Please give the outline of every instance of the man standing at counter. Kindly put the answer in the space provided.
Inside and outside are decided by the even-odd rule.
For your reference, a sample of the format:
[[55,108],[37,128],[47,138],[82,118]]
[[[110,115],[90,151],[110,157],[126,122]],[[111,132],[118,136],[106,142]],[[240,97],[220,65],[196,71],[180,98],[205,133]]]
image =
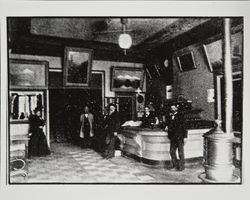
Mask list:
[[[185,170],[184,146],[184,137],[186,137],[186,131],[183,113],[179,112],[179,108],[177,103],[171,105],[170,112],[167,117],[167,125],[165,129],[168,133],[168,137],[170,140],[170,153],[172,161],[172,167],[179,171]],[[177,158],[176,153],[176,152],[178,148],[179,161]]]

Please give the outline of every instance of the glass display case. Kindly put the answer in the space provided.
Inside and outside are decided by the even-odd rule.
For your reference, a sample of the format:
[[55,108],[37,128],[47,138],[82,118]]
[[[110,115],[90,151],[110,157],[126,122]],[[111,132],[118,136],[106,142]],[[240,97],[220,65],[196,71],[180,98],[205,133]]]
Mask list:
[[10,91],[9,106],[9,112],[10,122],[28,122],[29,117],[34,111],[36,109],[40,110],[42,112],[42,116],[44,119],[44,92],[42,91]]

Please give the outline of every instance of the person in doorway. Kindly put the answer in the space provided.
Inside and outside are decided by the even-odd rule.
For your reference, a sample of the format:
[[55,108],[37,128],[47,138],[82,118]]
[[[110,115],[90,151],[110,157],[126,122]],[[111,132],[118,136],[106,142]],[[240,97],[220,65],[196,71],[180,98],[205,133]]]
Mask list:
[[29,131],[30,139],[28,149],[28,156],[29,158],[33,156],[45,156],[50,154],[50,152],[45,134],[44,133],[43,128],[45,124],[45,121],[42,119],[40,110],[37,109],[33,112],[35,112],[35,115],[31,115],[29,119],[30,126]]
[[88,148],[91,147],[92,143],[92,139],[94,135],[93,128],[94,119],[94,115],[89,111],[89,107],[87,106],[84,107],[84,112],[80,117],[81,126],[80,131],[80,137],[83,141],[82,145],[83,145],[84,148]]
[[120,128],[120,117],[115,104],[109,104],[109,113],[107,117],[106,118],[107,133],[106,140],[107,147],[104,153],[103,157],[107,159],[110,159],[114,157],[115,153],[115,145],[116,141]]
[[[183,113],[182,114],[179,110],[178,104],[172,104],[170,108],[170,111],[167,117],[167,125],[165,129],[168,133],[168,137],[170,140],[170,153],[172,161],[172,168],[177,169],[175,170],[181,171],[185,169],[184,147],[184,139],[186,136],[186,130]],[[179,160],[178,161],[176,153],[178,149]]]
[[144,111],[145,109],[144,114],[142,118],[142,125],[140,125],[144,128],[153,128],[154,126],[159,124],[159,120],[158,119],[150,109],[150,107],[149,106],[145,106]]

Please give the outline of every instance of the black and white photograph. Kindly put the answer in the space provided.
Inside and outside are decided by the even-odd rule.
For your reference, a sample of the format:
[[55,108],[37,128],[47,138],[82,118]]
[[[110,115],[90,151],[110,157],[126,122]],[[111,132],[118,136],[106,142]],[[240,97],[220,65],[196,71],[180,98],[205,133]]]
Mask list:
[[[241,183],[242,119],[243,57],[234,65],[231,58],[231,32],[240,36],[234,44],[238,46],[238,52],[242,53],[243,17],[150,17],[115,17],[87,17],[7,17],[9,40],[8,46],[10,74],[9,78],[31,74],[29,65],[13,65],[12,59],[20,58],[27,61],[36,56],[48,63],[48,76],[50,76],[50,57],[59,61],[52,68],[60,68],[67,85],[52,88],[45,84],[41,91],[32,80],[45,80],[45,73],[40,73],[39,79],[34,76],[24,76],[25,81],[30,81],[29,88],[22,82],[17,82],[19,93],[10,87],[10,119],[14,117],[28,120],[9,120],[9,141],[9,184],[21,183],[25,184],[40,183],[204,183]],[[211,72],[203,46],[208,41],[218,37],[225,44],[220,50],[225,57],[218,67]],[[99,86],[85,88],[87,81],[87,72],[93,70],[103,70],[108,72],[104,82],[100,81]],[[150,63],[155,62],[151,70],[163,68],[171,78],[165,82],[160,77],[144,76],[144,66],[148,59]],[[142,92],[146,95],[143,101],[143,114],[139,116],[136,109],[138,104],[136,96]],[[104,107],[103,93],[108,97],[116,97],[119,105],[110,103]],[[119,44],[124,33],[130,40],[124,39],[123,44],[131,40],[132,44],[124,47]],[[166,96],[166,86],[171,86],[173,93],[171,99]],[[89,57],[93,51],[93,66],[88,67]],[[164,65],[166,57],[172,59],[170,67]],[[39,92],[44,103],[40,105],[37,98]],[[234,77],[231,85],[225,82],[231,79],[226,76]],[[190,35],[200,35],[197,45],[196,37],[191,38]],[[119,67],[111,66],[107,61],[114,63]],[[216,95],[211,96],[211,89],[215,90]],[[111,86],[102,88],[103,83]],[[63,66],[59,60],[64,60]]]
[[[200,186],[206,188],[216,186],[240,187],[244,185],[246,176],[246,165],[244,160],[247,156],[245,141],[246,141],[244,106],[246,85],[246,55],[245,51],[248,26],[244,23],[249,20],[244,14],[238,15],[229,13],[220,15],[199,15],[172,14],[160,15],[144,14],[100,15],[95,12],[91,15],[75,13],[75,15],[44,13],[17,15],[11,12],[0,19],[5,21],[1,25],[6,31],[4,47],[0,49],[6,65],[1,65],[1,90],[1,109],[1,137],[1,178],[4,185],[11,187],[27,187],[61,185],[80,187],[103,185],[108,186],[133,186],[176,187]],[[3,123],[7,128],[2,129]]]

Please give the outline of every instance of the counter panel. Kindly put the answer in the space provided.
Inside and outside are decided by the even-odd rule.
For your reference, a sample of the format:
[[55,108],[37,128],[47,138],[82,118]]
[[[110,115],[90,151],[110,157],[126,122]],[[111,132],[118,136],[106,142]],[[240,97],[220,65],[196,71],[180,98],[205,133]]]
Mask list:
[[[135,156],[139,157],[139,160],[145,160],[152,161],[152,163],[158,163],[169,162],[171,159],[169,149],[170,151],[170,141],[167,136],[167,132],[159,129],[144,129],[136,127],[137,128],[131,127],[125,127],[122,131],[122,150],[125,155],[131,154]],[[185,159],[198,158],[203,157],[203,134],[209,131],[211,129],[189,129],[188,132],[188,136],[189,137],[185,138],[184,145]]]

